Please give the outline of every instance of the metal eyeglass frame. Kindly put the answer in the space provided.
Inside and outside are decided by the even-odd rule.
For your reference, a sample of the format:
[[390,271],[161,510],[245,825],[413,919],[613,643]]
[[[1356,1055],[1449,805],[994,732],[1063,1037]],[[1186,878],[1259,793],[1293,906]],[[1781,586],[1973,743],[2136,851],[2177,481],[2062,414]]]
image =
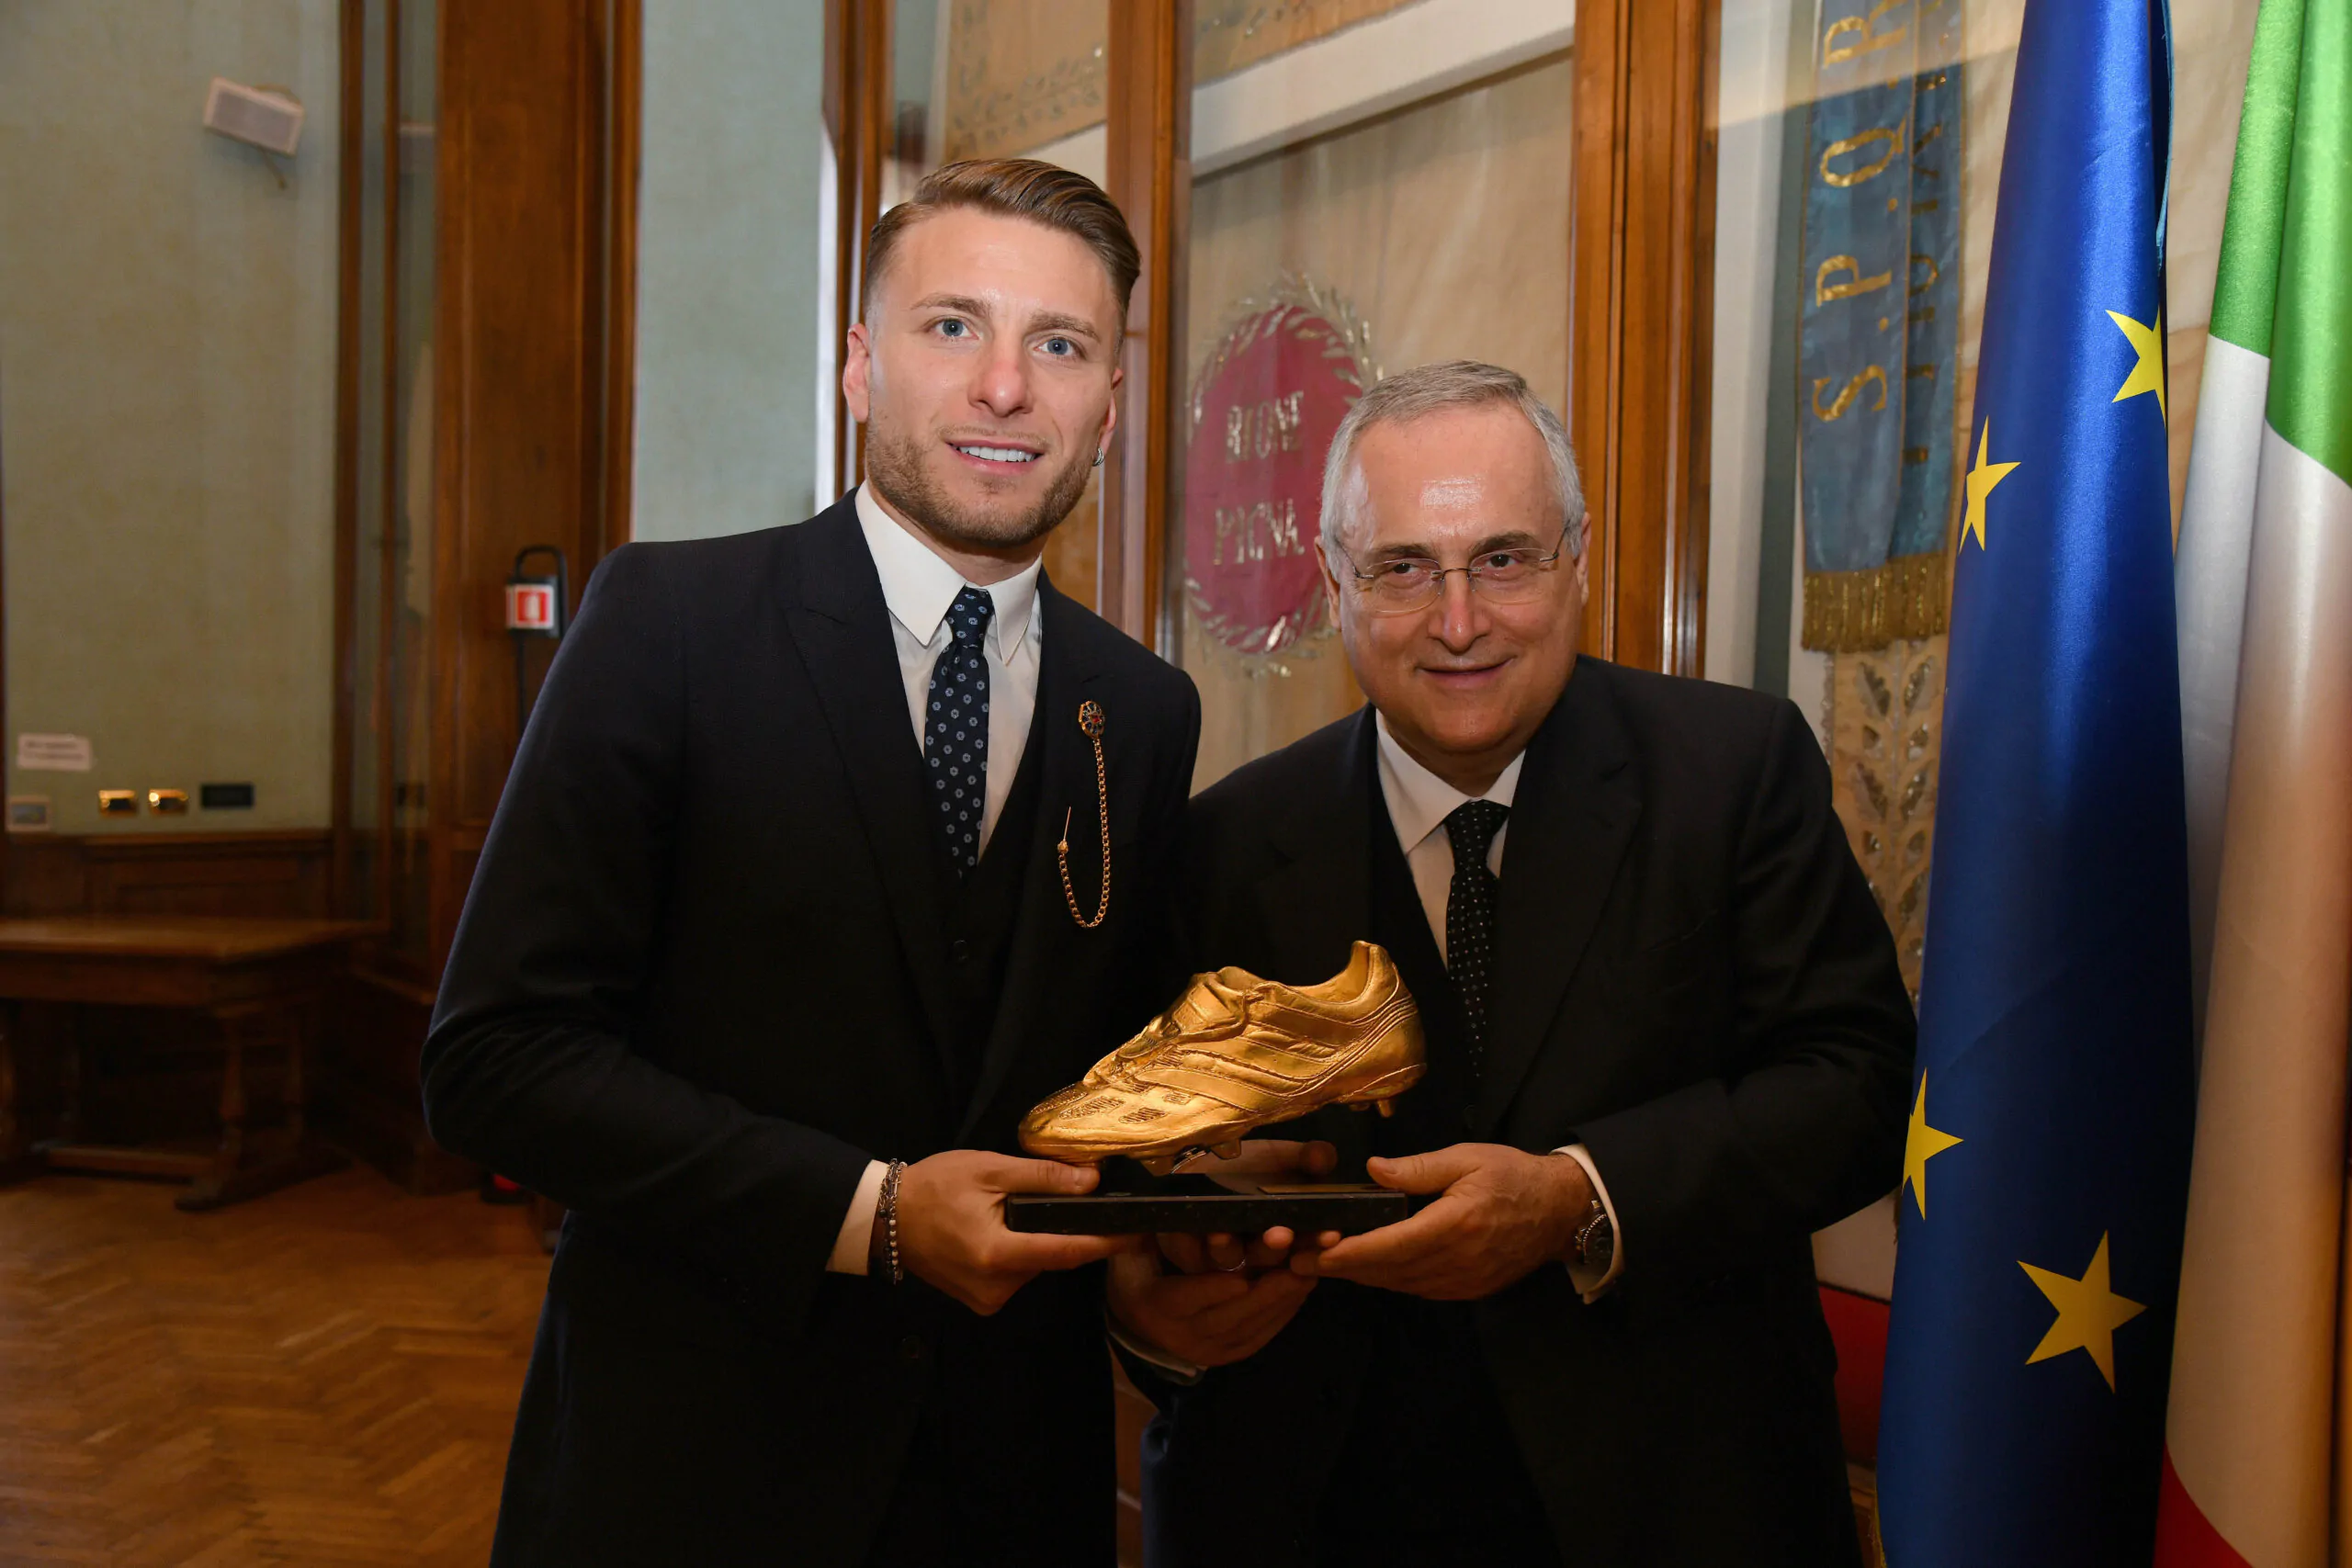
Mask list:
[[[1411,614],[1442,601],[1446,579],[1458,571],[1465,576],[1474,593],[1477,593],[1483,579],[1478,562],[1451,567],[1444,566],[1424,557],[1399,557],[1399,560],[1428,560],[1436,572],[1430,598],[1417,604],[1390,606],[1390,613]],[[1370,600],[1382,572],[1364,572],[1344,547],[1339,552],[1347,560],[1361,593]],[[1565,522],[1554,550],[1527,563],[1542,570],[1555,566],[1564,554],[1566,533],[1574,526],[1573,522]]]

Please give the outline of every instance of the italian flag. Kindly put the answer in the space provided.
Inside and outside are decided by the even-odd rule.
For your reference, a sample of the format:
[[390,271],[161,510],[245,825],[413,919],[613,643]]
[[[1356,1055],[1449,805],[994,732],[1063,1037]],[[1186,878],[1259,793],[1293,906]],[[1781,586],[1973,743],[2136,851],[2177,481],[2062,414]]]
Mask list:
[[2352,1560],[2352,1398],[2337,1407],[2338,1370],[2352,1362],[2352,1301],[2346,1273],[2347,1048],[2352,1046],[2352,0],[2263,0],[2236,154],[2177,567],[2193,897],[2202,1034],[2197,1134],[2166,1435],[2156,1568],[2315,1568]]

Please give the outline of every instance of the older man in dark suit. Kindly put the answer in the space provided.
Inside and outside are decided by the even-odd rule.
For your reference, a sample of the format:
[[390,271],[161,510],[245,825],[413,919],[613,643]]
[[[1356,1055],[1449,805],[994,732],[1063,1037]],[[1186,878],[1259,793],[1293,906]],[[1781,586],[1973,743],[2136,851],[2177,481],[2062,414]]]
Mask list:
[[1323,980],[1363,937],[1388,947],[1419,1004],[1430,1046],[1429,1076],[1384,1120],[1328,1113],[1314,1129],[1381,1183],[1430,1200],[1408,1220],[1355,1238],[1312,1237],[1278,1270],[1279,1232],[1259,1244],[1256,1278],[1165,1272],[1141,1255],[1114,1264],[1114,1309],[1139,1374],[1163,1407],[1146,1441],[1148,1561],[1175,1568],[1232,1559],[1269,1564],[1837,1564],[1857,1554],[1831,1385],[1834,1358],[1813,1280],[1808,1235],[1894,1186],[1915,1029],[1890,939],[1832,812],[1826,767],[1808,726],[1787,701],[1577,657],[1586,579],[1582,504],[1565,432],[1517,375],[1462,363],[1408,371],[1374,388],[1337,434],[1325,476],[1324,567],[1341,640],[1371,705],[1223,781],[1194,801],[1191,874],[1199,958],[1295,984]]

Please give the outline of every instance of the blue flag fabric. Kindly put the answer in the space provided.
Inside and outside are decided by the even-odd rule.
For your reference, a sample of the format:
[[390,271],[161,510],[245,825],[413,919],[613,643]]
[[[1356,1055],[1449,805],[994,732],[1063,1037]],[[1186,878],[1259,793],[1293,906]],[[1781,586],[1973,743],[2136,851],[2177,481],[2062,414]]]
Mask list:
[[1957,555],[1936,852],[1922,983],[1919,1063],[1906,1154],[1879,1464],[1881,1529],[1890,1568],[2144,1564],[2150,1560],[2193,1114],[2184,814],[2164,402],[2162,232],[2169,131],[2169,61],[2163,0],[2028,0],[2002,172]]

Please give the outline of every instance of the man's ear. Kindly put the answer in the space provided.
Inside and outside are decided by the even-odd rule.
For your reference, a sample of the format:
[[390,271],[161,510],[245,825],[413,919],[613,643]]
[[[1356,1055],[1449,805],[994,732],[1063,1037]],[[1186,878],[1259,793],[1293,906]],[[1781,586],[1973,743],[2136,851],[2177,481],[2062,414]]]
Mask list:
[[1575,556],[1575,578],[1579,606],[1589,605],[1589,539],[1588,548]]
[[1322,539],[1318,528],[1315,554],[1327,601],[1327,610],[1331,626],[1336,628],[1340,625],[1340,590],[1330,558],[1329,550]]
[[1120,403],[1118,393],[1124,380],[1124,367],[1114,364],[1110,387],[1112,393],[1098,442],[1098,452],[1106,454],[1111,439],[1118,428]]
[[869,412],[872,359],[870,340],[865,323],[862,321],[853,325],[847,333],[846,350],[842,375],[842,390],[851,417],[858,423],[865,423]]

